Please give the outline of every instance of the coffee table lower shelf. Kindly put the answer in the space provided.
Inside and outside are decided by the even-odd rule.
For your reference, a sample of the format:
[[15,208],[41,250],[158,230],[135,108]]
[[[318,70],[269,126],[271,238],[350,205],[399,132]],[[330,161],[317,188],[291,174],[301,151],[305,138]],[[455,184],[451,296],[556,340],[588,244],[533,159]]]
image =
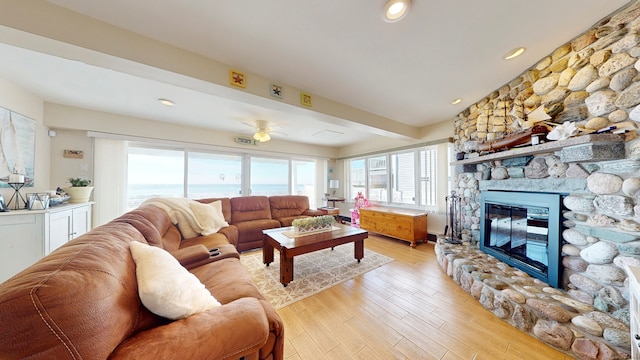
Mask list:
[[280,281],[285,287],[294,279],[294,257],[296,256],[353,242],[354,244],[354,257],[359,263],[364,256],[364,240],[369,236],[367,231],[349,226],[338,224],[333,225],[339,229],[315,234],[292,238],[287,237],[283,232],[292,231],[293,227],[263,230],[263,262],[267,266],[274,261],[274,249],[278,249],[280,256]]

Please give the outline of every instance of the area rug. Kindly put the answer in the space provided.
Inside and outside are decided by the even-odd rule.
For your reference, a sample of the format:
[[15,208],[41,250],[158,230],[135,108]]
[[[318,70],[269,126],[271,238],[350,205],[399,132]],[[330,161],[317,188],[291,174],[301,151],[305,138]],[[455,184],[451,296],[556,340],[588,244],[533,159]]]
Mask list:
[[374,269],[392,261],[394,259],[364,248],[364,257],[359,264],[354,257],[354,244],[345,244],[331,249],[320,250],[312,253],[296,256],[294,260],[294,279],[285,288],[280,282],[280,262],[278,250],[274,250],[274,262],[267,267],[263,262],[262,251],[241,255],[241,262],[247,268],[258,288],[268,301],[277,309],[281,308]]

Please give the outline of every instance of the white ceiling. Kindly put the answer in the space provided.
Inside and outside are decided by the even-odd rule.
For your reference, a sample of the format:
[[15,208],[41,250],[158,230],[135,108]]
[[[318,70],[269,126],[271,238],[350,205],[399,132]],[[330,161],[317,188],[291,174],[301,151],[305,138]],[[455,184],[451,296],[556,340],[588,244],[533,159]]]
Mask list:
[[[629,0],[535,0],[462,0],[440,1],[413,0],[411,12],[399,23],[385,23],[380,14],[385,0],[348,0],[299,1],[275,0],[197,1],[164,0],[48,0],[53,4],[207,57],[228,65],[388,119],[420,129],[429,124],[451,119],[459,112],[517,76],[562,44],[575,37],[609,14],[627,4]],[[276,100],[221,97],[207,90],[212,84],[163,71],[153,81],[126,71],[116,71],[0,43],[0,76],[29,89],[47,101],[143,118],[212,128],[237,133],[248,133],[252,130],[244,124],[261,118],[278,125],[275,129],[289,136],[274,134],[273,139],[337,146],[384,136],[402,136],[364,125],[281,103]],[[510,50],[521,45],[528,51],[516,60],[505,61],[500,58]],[[159,97],[171,98],[177,105],[170,109],[159,107],[155,100]],[[313,134],[326,131],[338,133],[332,138]],[[464,100],[455,107],[449,103],[458,96]],[[176,77],[180,77],[187,86],[176,86]]]

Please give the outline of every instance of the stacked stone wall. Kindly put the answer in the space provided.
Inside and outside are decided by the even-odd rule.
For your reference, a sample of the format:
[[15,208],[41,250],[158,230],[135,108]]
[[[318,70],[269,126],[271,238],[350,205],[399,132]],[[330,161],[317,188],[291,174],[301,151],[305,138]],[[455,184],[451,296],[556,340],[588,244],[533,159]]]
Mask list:
[[[624,142],[569,148],[554,152],[482,162],[481,154],[473,164],[457,166],[453,188],[461,197],[462,239],[474,249],[480,238],[480,195],[483,190],[492,189],[520,191],[557,192],[565,194],[563,201],[565,208],[562,254],[563,278],[563,295],[579,304],[621,322],[625,327],[597,334],[604,344],[616,350],[606,357],[604,348],[590,352],[595,356],[572,353],[580,359],[617,358],[630,350],[629,338],[623,335],[629,324],[629,292],[626,265],[640,266],[640,139],[636,138],[640,113],[640,1],[636,1],[617,13],[601,21],[583,34],[560,47],[515,79],[463,111],[455,119],[455,147],[457,152],[466,154],[465,159],[474,158],[478,142],[496,140],[516,131],[533,111],[542,107],[551,118],[548,123],[558,125],[571,122],[588,131],[611,126],[627,130]],[[570,324],[572,344],[576,338],[593,339],[593,330],[575,324],[592,324],[577,311],[565,321],[550,318],[539,311],[528,306],[528,310],[554,327]],[[541,296],[520,287],[508,292],[510,297],[523,295],[525,304]],[[458,276],[464,281],[473,271],[459,270]],[[567,182],[567,188],[556,187],[550,179]]]

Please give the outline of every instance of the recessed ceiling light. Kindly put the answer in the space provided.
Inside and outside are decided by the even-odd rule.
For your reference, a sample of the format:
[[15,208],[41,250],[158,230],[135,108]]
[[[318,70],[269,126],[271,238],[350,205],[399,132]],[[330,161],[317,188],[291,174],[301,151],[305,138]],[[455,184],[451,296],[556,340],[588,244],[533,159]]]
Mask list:
[[518,47],[520,48],[516,48],[510,51],[506,54],[503,57],[504,60],[509,60],[519,56],[524,53],[526,49],[523,47]]
[[451,101],[452,106],[453,105],[456,105],[462,102],[462,99],[461,98],[457,98]]
[[401,20],[408,12],[409,7],[412,0],[388,0],[383,8],[383,19],[388,22],[393,22]]
[[162,104],[166,106],[170,107],[174,106],[175,103],[171,100],[162,98],[159,98],[158,101]]

